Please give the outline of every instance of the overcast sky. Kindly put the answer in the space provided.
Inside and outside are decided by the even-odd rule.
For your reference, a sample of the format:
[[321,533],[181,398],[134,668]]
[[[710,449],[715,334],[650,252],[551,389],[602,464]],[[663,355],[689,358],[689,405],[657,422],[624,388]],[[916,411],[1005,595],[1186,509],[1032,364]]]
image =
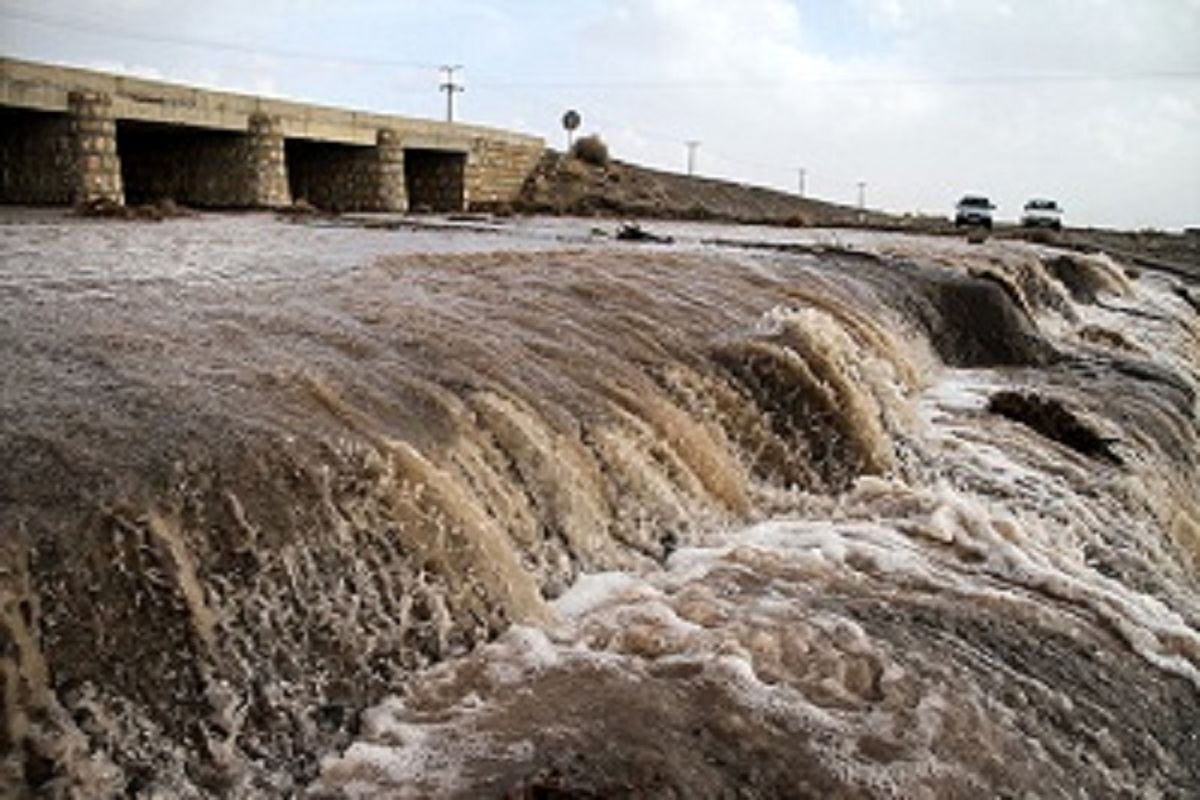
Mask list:
[[0,52],[9,56],[98,68],[211,86],[425,117],[444,115],[436,65],[463,64],[460,119],[532,132],[561,147],[560,115],[571,106],[583,113],[583,130],[601,132],[618,158],[681,171],[685,164],[685,139],[699,139],[698,172],[794,190],[804,166],[809,195],[854,203],[858,181],[866,181],[868,206],[947,213],[962,192],[988,193],[1010,219],[1031,195],[1057,198],[1075,223],[1131,227],[1200,225],[1200,0],[572,0],[207,0],[193,3],[162,0],[0,0]]

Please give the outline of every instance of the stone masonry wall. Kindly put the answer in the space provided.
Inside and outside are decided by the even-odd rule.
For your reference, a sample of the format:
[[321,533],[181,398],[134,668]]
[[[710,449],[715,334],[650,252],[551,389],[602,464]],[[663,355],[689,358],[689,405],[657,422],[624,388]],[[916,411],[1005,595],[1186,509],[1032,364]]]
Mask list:
[[368,148],[348,145],[298,141],[286,141],[285,150],[290,191],[296,201],[305,201],[321,209],[331,211],[346,211],[357,205],[359,199],[367,190],[366,184],[371,181],[371,154]]
[[376,188],[377,207],[373,210],[400,212],[408,210],[408,200],[405,176],[404,150],[399,136],[394,130],[380,129],[377,134],[378,184]]
[[385,193],[381,189],[384,169],[390,177],[403,170],[403,152],[392,148],[387,150],[388,162],[382,161],[379,147],[348,145],[297,140],[289,140],[286,144],[288,178],[293,198],[303,199],[320,209],[334,212],[359,211],[404,210],[403,189],[396,193],[394,177]]
[[130,204],[153,202],[168,198],[187,206],[236,208],[257,206],[255,154],[249,135],[199,129],[118,125],[118,146],[126,197]]
[[474,141],[466,171],[466,197],[470,208],[481,208],[511,202],[517,198],[525,182],[537,165],[544,151],[539,140],[523,144],[480,138]]
[[410,210],[418,212],[451,212],[464,210],[466,206],[465,185],[465,173],[466,153],[443,150],[410,148],[405,151],[405,178]]
[[68,97],[75,172],[74,201],[82,203],[101,201],[123,204],[124,200],[116,138],[116,129],[112,97],[104,93],[78,91],[70,93]]
[[65,114],[44,113],[4,108],[0,113],[0,203],[42,205],[65,205],[73,202],[76,185],[74,144],[71,135],[70,118]]
[[250,114],[248,122],[249,129],[250,163],[253,171],[252,186],[254,200],[250,205],[271,208],[291,205],[288,181],[282,120],[278,117],[263,113]]

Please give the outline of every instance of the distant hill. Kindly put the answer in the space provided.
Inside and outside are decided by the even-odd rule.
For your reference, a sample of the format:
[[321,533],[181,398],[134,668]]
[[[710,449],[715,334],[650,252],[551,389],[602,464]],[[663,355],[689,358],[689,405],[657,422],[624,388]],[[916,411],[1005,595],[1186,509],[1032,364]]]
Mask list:
[[[510,210],[521,213],[657,219],[707,220],[800,227],[854,227],[938,234],[961,234],[947,217],[908,214],[898,215],[821,201],[778,190],[710,178],[683,175],[613,160],[600,167],[556,151],[547,150]],[[1143,267],[1156,268],[1195,280],[1200,276],[1200,231],[1193,228],[1182,234],[1153,231],[1129,232],[1095,229],[1070,229],[1057,233],[999,224],[992,234],[998,238],[1017,238],[1088,251],[1102,250]]]
[[902,217],[830,203],[772,189],[709,178],[687,176],[613,160],[601,167],[554,151],[547,151],[526,183],[514,210],[531,213],[707,220],[798,226],[842,226],[899,228],[944,226],[946,221],[933,218]]

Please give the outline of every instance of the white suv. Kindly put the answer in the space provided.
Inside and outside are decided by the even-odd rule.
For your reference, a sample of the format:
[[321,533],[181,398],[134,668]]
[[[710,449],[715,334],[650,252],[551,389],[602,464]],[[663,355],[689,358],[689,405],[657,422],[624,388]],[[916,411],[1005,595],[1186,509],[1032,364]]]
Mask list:
[[1025,204],[1021,221],[1023,227],[1047,227],[1057,230],[1061,229],[1062,210],[1055,201],[1043,199],[1031,199]]
[[987,197],[972,195],[966,195],[956,205],[955,226],[972,225],[978,225],[990,229],[992,225],[992,211],[996,208]]

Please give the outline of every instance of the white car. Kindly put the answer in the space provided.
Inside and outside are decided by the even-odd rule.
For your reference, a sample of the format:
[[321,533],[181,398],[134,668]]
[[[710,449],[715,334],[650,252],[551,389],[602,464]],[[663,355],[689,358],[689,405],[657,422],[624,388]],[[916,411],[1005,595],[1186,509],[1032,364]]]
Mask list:
[[1062,228],[1062,210],[1055,201],[1044,199],[1031,199],[1024,206],[1021,223],[1025,227],[1047,227],[1057,230]]
[[972,226],[982,226],[990,229],[992,225],[992,211],[996,208],[987,197],[975,195],[965,195],[958,203],[956,207],[955,223],[956,227],[967,225]]

